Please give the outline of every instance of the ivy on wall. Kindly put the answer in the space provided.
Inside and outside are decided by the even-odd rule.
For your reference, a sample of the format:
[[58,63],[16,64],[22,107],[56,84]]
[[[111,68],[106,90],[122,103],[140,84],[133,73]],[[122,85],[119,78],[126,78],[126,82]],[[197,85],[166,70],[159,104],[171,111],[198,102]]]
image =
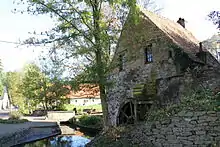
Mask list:
[[170,45],[171,48],[173,48],[174,54],[174,64],[176,65],[177,71],[182,72],[186,71],[187,68],[191,68],[192,64],[193,66],[193,62],[192,60],[187,53],[184,52],[183,49],[182,49],[179,47],[174,45]]

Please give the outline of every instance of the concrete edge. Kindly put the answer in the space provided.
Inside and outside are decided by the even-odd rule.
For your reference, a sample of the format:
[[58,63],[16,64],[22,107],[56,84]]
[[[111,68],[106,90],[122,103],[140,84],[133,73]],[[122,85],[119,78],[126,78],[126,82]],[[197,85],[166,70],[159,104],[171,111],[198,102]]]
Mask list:
[[0,147],[8,147],[17,145],[27,143],[32,142],[46,138],[52,137],[53,136],[60,135],[61,133],[61,131],[59,125],[54,125],[50,126],[31,126],[28,128],[22,129],[17,131],[13,133],[8,134],[0,138]]

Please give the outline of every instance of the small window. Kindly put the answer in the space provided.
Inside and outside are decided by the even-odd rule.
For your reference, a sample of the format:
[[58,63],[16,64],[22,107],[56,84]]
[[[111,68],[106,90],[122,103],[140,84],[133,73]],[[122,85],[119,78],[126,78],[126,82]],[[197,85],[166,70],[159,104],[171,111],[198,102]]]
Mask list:
[[169,58],[172,58],[172,51],[169,51]]
[[77,100],[74,101],[77,103]]
[[124,54],[120,54],[119,57],[119,71],[122,71],[124,69],[125,63],[125,55]]
[[148,63],[153,62],[153,58],[152,49],[152,44],[148,45],[145,49],[145,63]]

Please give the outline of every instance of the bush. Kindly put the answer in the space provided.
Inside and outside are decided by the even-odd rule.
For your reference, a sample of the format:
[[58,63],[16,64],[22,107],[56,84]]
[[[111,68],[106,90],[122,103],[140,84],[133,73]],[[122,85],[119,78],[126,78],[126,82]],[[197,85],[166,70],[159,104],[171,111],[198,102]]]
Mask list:
[[21,113],[17,111],[11,111],[9,114],[9,119],[14,120],[19,120],[21,117]]
[[156,108],[158,107],[151,108],[151,110],[147,112],[146,116],[146,120],[150,121],[157,120],[162,120],[169,117],[174,116],[172,115],[176,114],[181,111],[208,111],[217,110],[219,106],[217,105],[216,104],[216,100],[218,103],[218,95],[207,89],[205,90],[198,89],[200,90],[193,91],[187,96],[186,96],[182,98],[180,103],[178,104],[172,104],[164,108]]
[[9,124],[14,124],[27,122],[29,121],[26,119],[17,120],[15,119],[7,119],[9,120],[5,119],[0,119],[0,123]]
[[102,118],[99,116],[92,116],[84,115],[79,118],[79,123],[85,126],[93,127],[100,128],[102,127]]

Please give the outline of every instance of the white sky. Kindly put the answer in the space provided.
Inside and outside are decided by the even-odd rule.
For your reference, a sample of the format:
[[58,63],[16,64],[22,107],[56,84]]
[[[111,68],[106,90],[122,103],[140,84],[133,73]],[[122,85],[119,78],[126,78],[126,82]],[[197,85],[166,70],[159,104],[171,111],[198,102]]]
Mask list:
[[[192,32],[196,37],[200,41],[204,40],[210,37],[217,32],[216,27],[212,23],[208,21],[206,16],[210,11],[215,10],[220,10],[220,0],[208,0],[210,1],[202,0],[157,0],[157,4],[164,9],[160,13],[160,14],[172,20],[176,21],[179,17],[183,17],[187,21],[186,28]],[[28,38],[28,32],[33,32],[35,29],[37,32],[44,31],[51,27],[53,23],[48,17],[44,16],[31,16],[27,14],[14,14],[10,11],[19,6],[13,4],[13,0],[0,0],[0,16],[1,20],[0,27],[0,40],[15,42]],[[12,44],[4,43],[0,42],[0,57],[2,60],[5,71],[16,70],[22,68],[25,63],[30,61],[37,57],[40,51],[40,48],[32,48],[20,47],[16,48],[16,45]]]

